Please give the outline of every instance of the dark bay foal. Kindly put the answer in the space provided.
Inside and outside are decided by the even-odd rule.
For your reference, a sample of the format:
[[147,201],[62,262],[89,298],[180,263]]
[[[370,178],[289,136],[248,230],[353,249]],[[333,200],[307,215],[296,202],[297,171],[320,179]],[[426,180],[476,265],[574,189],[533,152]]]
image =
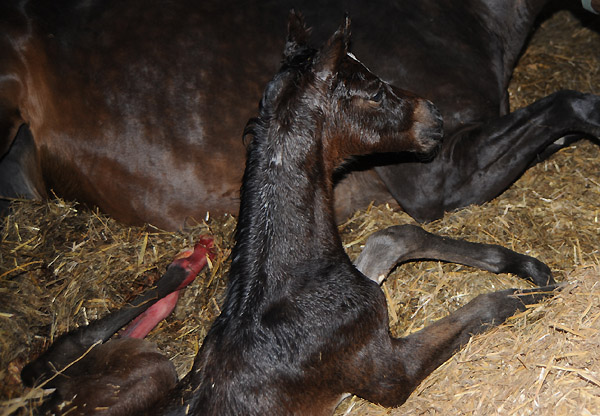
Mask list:
[[[396,339],[389,336],[386,302],[376,280],[398,261],[424,257],[439,258],[480,266],[496,272],[514,272],[540,285],[553,283],[549,269],[539,261],[496,246],[479,245],[436,237],[416,227],[402,227],[380,232],[369,241],[358,265],[370,274],[368,278],[353,265],[343,249],[334,219],[332,173],[350,155],[397,151],[426,153],[435,150],[441,138],[441,119],[433,104],[381,81],[348,53],[349,33],[348,20],[318,51],[308,46],[309,33],[300,16],[292,12],[282,68],[267,86],[261,101],[259,117],[249,123],[246,132],[251,137],[241,194],[241,203],[227,291],[222,311],[207,335],[190,371],[175,388],[142,403],[124,392],[116,403],[134,403],[141,414],[190,415],[330,415],[345,394],[351,393],[387,406],[399,406],[428,374],[447,359],[475,333],[500,322],[552,290],[554,286],[518,293],[512,289],[479,296],[446,318],[406,338]],[[120,408],[95,403],[102,411],[68,409],[73,412],[107,414],[134,414],[132,406],[124,413]]]

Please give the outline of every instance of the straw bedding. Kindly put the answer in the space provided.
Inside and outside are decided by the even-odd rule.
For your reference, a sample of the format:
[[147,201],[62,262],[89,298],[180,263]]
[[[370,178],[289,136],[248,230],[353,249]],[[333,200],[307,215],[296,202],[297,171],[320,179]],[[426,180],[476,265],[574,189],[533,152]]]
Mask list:
[[[554,297],[510,319],[505,325],[479,336],[425,380],[401,408],[390,410],[350,397],[336,410],[337,415],[437,414],[446,415],[599,415],[600,407],[600,150],[598,145],[580,141],[534,167],[501,196],[482,206],[474,206],[447,214],[443,219],[426,225],[427,230],[449,236],[502,245],[536,257],[548,264],[566,287]],[[175,312],[149,336],[173,360],[180,375],[188,371],[197,349],[218,310],[224,289],[235,217],[212,218],[178,233],[169,233],[150,227],[126,227],[105,216],[76,204],[56,199],[50,202],[16,202],[14,213],[2,224],[0,254],[0,415],[25,414],[43,390],[24,390],[18,376],[23,364],[49,345],[55,337],[124,304],[158,278],[176,253],[189,246],[202,234],[214,235],[218,253],[209,270],[204,272],[184,293]],[[600,94],[600,38],[597,25],[591,29],[568,12],[560,12],[546,20],[535,34],[516,71],[510,88],[512,108],[520,107],[563,87]],[[480,293],[511,287],[527,287],[528,283],[509,275],[494,275],[465,267],[433,261],[400,265],[382,286],[388,300],[392,333],[399,336],[411,333],[448,314]],[[355,258],[369,233],[390,225],[414,222],[407,215],[384,206],[375,206],[357,213],[339,228],[350,256]]]

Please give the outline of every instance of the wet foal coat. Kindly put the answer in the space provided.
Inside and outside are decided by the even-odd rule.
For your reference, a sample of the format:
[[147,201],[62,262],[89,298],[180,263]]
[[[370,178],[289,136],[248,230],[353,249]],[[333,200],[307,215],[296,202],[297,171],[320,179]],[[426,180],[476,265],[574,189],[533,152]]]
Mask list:
[[[347,20],[318,51],[308,45],[309,34],[300,16],[292,12],[282,68],[268,84],[261,100],[259,117],[250,121],[247,130],[250,139],[241,195],[241,203],[227,291],[221,313],[209,331],[188,375],[156,404],[149,400],[140,404],[133,395],[124,392],[116,403],[138,405],[139,413],[174,415],[329,415],[346,392],[389,406],[400,406],[419,382],[454,353],[471,335],[501,321],[543,295],[530,293],[514,296],[514,289],[480,296],[445,319],[404,339],[390,338],[385,297],[375,280],[382,271],[372,271],[370,266],[381,254],[380,248],[398,241],[392,230],[387,236],[379,234],[367,243],[367,253],[360,260],[373,275],[367,277],[352,264],[342,246],[333,215],[333,170],[348,156],[373,152],[399,151],[428,153],[437,147],[441,138],[441,117],[430,102],[384,83],[348,53],[349,24]],[[387,256],[383,265],[425,252],[429,241],[435,243],[430,255],[438,249],[459,254],[453,260],[519,273],[541,284],[554,282],[546,266],[534,259],[492,246],[458,244],[454,250],[448,240],[415,233],[408,240],[422,244]],[[102,414],[122,414],[117,406],[107,408]],[[486,251],[485,261],[480,261],[481,251]],[[82,410],[65,407],[74,413]]]

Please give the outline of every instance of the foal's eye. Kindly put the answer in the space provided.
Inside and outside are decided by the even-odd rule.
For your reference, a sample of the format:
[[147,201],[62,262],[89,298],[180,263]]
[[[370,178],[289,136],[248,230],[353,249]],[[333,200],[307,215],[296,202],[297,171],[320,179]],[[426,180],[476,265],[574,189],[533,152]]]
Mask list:
[[369,101],[373,103],[380,103],[383,97],[384,91],[383,93],[383,89],[380,88],[377,92],[376,94],[369,98]]

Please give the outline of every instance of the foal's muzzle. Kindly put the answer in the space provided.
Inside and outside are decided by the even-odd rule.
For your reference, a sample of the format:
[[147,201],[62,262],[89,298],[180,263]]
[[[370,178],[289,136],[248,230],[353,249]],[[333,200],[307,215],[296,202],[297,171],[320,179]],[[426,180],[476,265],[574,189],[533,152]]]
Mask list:
[[414,122],[413,131],[415,140],[421,148],[420,151],[424,153],[430,153],[435,151],[441,144],[443,136],[443,119],[441,114],[435,105],[427,100],[423,99],[419,101],[414,113]]

